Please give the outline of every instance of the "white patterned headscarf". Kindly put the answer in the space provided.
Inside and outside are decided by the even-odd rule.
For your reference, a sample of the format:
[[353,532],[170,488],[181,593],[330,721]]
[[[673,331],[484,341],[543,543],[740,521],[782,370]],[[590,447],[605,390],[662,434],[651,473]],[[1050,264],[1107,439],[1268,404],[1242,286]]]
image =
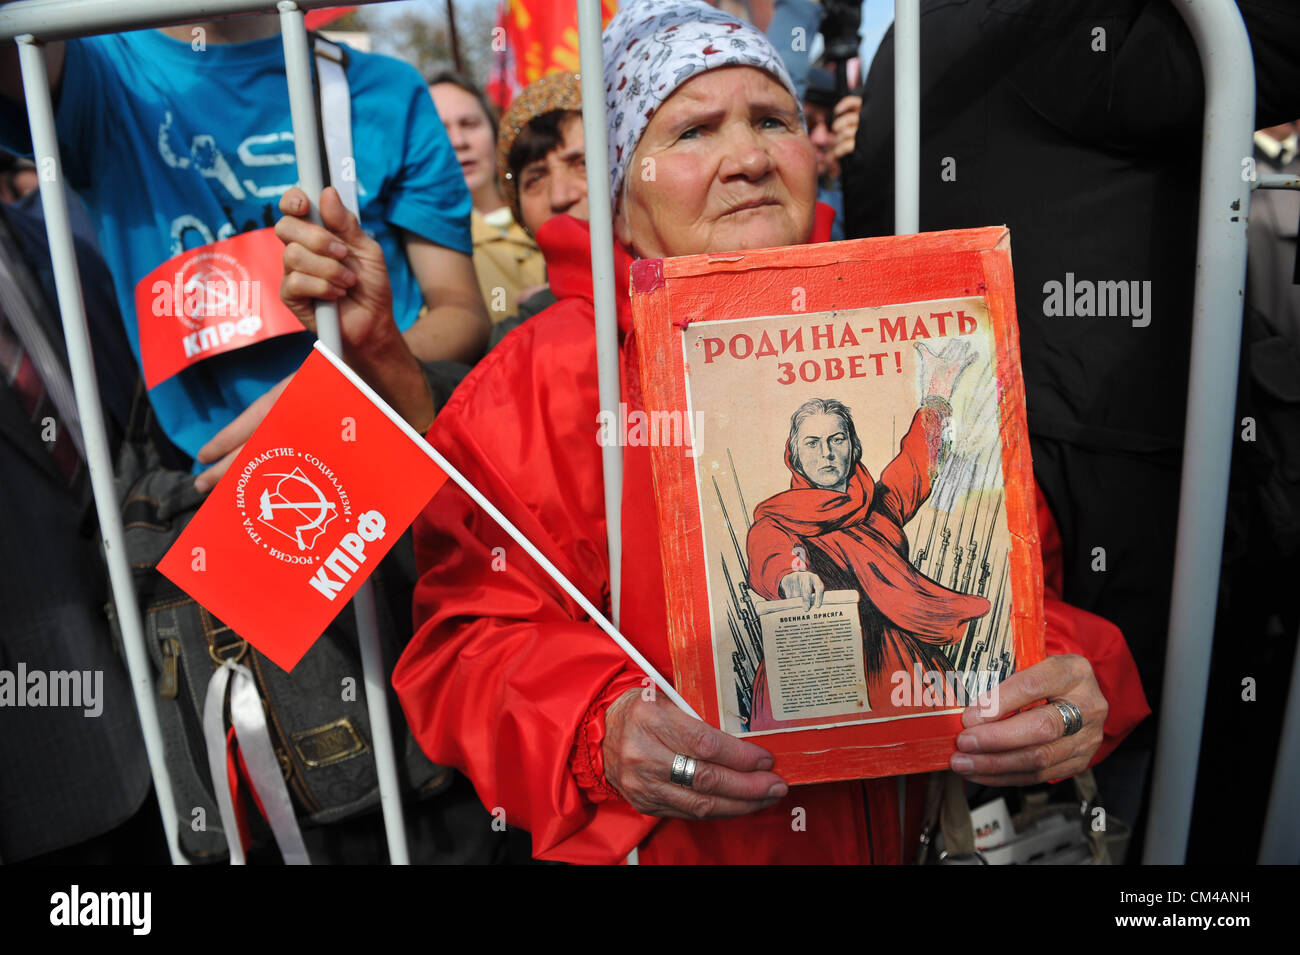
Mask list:
[[616,208],[628,164],[653,114],[684,82],[705,71],[728,66],[751,66],[768,72],[789,91],[803,113],[792,79],[770,41],[754,27],[699,0],[631,0],[621,7],[602,34],[612,208]]

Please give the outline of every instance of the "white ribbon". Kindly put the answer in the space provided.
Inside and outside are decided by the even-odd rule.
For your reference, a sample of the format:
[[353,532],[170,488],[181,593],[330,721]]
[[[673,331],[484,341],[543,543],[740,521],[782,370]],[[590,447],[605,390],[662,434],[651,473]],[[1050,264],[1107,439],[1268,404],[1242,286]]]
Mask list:
[[346,74],[341,62],[343,51],[336,45],[318,38],[315,46],[317,69],[320,86],[322,123],[331,184],[335,186],[346,208],[359,218],[357,187],[357,171],[352,149],[350,93]]
[[243,865],[245,861],[227,775],[226,733],[223,713],[227,686],[230,685],[230,705],[231,719],[251,784],[259,799],[285,864],[311,864],[275,752],[270,740],[262,702],[253,676],[247,668],[228,659],[213,675],[206,692],[203,716],[203,727],[210,768],[222,825],[228,844],[232,865]]

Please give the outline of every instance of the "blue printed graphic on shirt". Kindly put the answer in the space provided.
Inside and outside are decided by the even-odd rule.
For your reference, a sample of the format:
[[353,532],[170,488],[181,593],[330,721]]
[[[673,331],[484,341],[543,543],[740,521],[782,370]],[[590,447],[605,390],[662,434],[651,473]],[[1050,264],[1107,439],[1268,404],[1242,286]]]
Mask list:
[[[57,124],[65,176],[86,202],[116,284],[116,293],[137,362],[140,354],[133,293],[138,280],[181,251],[275,224],[280,196],[298,181],[280,36],[238,44],[186,44],[153,30],[69,41],[57,109]],[[352,102],[352,139],[362,227],[383,247],[393,289],[394,313],[403,331],[415,321],[423,299],[402,249],[401,229],[470,255],[470,197],[444,129],[418,72],[400,60],[348,50],[347,75]],[[150,391],[162,428],[190,456],[259,396],[298,367],[310,349],[311,337],[305,333],[272,340],[205,360]],[[30,154],[30,142],[21,113],[7,108],[0,116],[0,138],[9,149]]]

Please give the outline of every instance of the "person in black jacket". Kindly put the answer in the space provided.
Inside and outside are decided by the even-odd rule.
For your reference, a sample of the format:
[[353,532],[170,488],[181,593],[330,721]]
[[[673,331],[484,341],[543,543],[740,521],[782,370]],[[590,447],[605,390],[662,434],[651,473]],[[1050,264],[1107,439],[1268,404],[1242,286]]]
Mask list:
[[[115,650],[105,609],[108,591],[81,443],[72,437],[75,407],[51,397],[57,391],[72,395],[44,225],[38,217],[14,206],[0,205],[0,390],[0,552],[5,555],[0,591],[0,685],[0,767],[0,859],[7,863],[31,860],[65,863],[105,862],[129,856],[137,862],[166,862],[168,857],[131,690],[123,660]],[[135,387],[135,366],[119,320],[109,272],[89,245],[76,244],[101,398],[112,444],[124,435]],[[28,323],[17,313],[25,301]]]
[[[1158,707],[1167,634],[1189,362],[1204,95],[1197,46],[1169,0],[931,0],[921,5],[921,230],[1007,224],[1011,233],[1029,428],[1036,476],[1060,525],[1066,561],[1065,599],[1119,624],[1129,642],[1153,707]],[[891,30],[871,66],[854,152],[843,161],[847,235],[855,237],[893,233],[894,42]],[[1300,112],[1300,9],[1290,0],[1238,0],[1253,48],[1258,82],[1256,128],[1292,119]],[[1104,768],[1128,777],[1111,783],[1123,818],[1134,818],[1155,733],[1153,719],[1140,727]],[[1266,777],[1231,815],[1262,817]],[[1208,722],[1206,751],[1233,752],[1239,741],[1226,739]],[[1242,673],[1226,674],[1210,690],[1240,699]],[[1263,732],[1255,745],[1264,764],[1244,767],[1267,775],[1273,752]],[[1281,667],[1278,696],[1284,699],[1286,666]],[[1253,858],[1254,842],[1237,840]]]

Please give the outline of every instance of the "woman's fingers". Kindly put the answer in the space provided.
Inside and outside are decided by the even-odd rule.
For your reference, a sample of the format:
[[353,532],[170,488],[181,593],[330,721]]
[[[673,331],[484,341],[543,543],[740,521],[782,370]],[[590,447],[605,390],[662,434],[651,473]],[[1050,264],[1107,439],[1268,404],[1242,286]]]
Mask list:
[[[950,760],[951,769],[968,778],[994,785],[1020,785],[1071,776],[1085,768],[1101,742],[1108,708],[1088,661],[1075,655],[1054,656],[1013,675],[962,714],[965,728],[957,738],[958,752]],[[1066,719],[1055,701],[1073,703],[1083,720],[1080,730],[1066,737]],[[1024,706],[1044,698],[1050,702],[1019,713]]]
[[296,272],[285,274],[282,279],[280,294],[281,300],[293,311],[308,330],[315,332],[314,303],[317,299],[335,300],[346,295],[348,290],[318,277]]
[[292,186],[281,195],[279,206],[281,213],[288,216],[301,216],[306,215],[310,207],[310,202],[304,190],[297,186]]
[[[607,779],[641,813],[682,818],[717,818],[741,815],[768,807],[789,793],[787,784],[771,770],[774,759],[764,748],[738,739],[683,714],[665,699],[643,700],[634,689],[609,706],[606,716],[606,736],[603,746]],[[695,774],[690,787],[671,782],[673,763],[676,754],[696,759]]]
[[1086,676],[1091,678],[1091,667],[1084,658],[1070,655],[1049,656],[1039,663],[1013,674],[991,690],[987,701],[978,701],[963,712],[963,725],[968,728],[1000,720],[1035,701],[1064,696]]
[[226,457],[243,445],[256,429],[292,378],[291,374],[283,379],[249,405],[244,411],[222,429],[206,444],[198,452],[197,459],[199,463],[211,463]]
[[825,589],[824,584],[818,575],[808,571],[795,571],[782,578],[779,585],[782,595],[788,598],[797,598],[803,600],[803,607],[805,611],[821,606],[823,594]]
[[1030,785],[1069,777],[1085,769],[1101,740],[1100,729],[1086,729],[1070,737],[1060,737],[1048,742],[1029,745],[1004,752],[981,753],[977,752],[960,752],[952,757],[949,768],[965,778],[992,786]]
[[358,219],[343,203],[342,198],[334,187],[325,187],[321,195],[320,210],[323,225],[349,246],[368,239],[361,227]]
[[780,801],[779,797],[753,801],[734,799],[700,793],[688,788],[669,783],[658,783],[641,796],[641,805],[629,799],[640,812],[662,817],[690,819],[731,818],[766,809]]
[[629,767],[631,779],[624,775],[622,793],[642,812],[648,811],[640,806],[653,806],[656,814],[695,819],[737,816],[762,809],[777,802],[788,793],[788,785],[778,776],[770,771],[739,772],[724,766],[697,759],[691,786],[674,783],[671,778],[675,752],[660,745],[648,745]]
[[341,262],[349,256],[351,250],[341,239],[328,229],[305,220],[286,216],[277,221],[275,228],[276,236],[287,246],[296,245],[319,256]]
[[974,731],[964,731],[958,739],[959,752],[956,765],[960,772],[986,775],[1012,773],[1040,773],[1049,771],[1085,752],[1090,756],[1100,741],[1100,728],[1086,728],[1071,736],[1065,736],[1063,717],[1057,708],[1049,704],[1012,717],[1003,723],[980,728],[985,732],[978,736]]
[[297,243],[307,250],[327,258],[342,260],[362,245],[374,242],[361,228],[357,219],[344,205],[333,187],[327,187],[321,196],[320,212],[323,225],[319,225],[305,218],[309,209],[305,194],[295,187],[282,195],[281,210],[285,215],[275,224],[275,234],[287,245]]
[[993,753],[1052,743],[1064,737],[1064,719],[1058,708],[1048,703],[1002,721],[964,730],[957,738],[957,750],[967,753]]
[[1067,779],[1081,772],[1088,767],[1090,757],[1077,757],[1043,771],[992,775],[961,773],[963,778],[977,784],[995,787],[1028,786],[1049,781]]
[[[336,287],[348,289],[357,283],[357,275],[332,254],[318,254],[296,241],[286,245],[283,262],[286,274],[293,272],[298,272],[321,279]],[[348,252],[343,247],[343,256]]]
[[195,488],[201,493],[206,493],[211,490],[234,462],[243,445],[241,444],[227,454],[214,464],[195,477]]
[[690,717],[666,701],[655,710],[658,718],[648,727],[657,740],[672,754],[678,753],[742,772],[769,771],[774,762],[770,753],[762,747],[737,738]]

